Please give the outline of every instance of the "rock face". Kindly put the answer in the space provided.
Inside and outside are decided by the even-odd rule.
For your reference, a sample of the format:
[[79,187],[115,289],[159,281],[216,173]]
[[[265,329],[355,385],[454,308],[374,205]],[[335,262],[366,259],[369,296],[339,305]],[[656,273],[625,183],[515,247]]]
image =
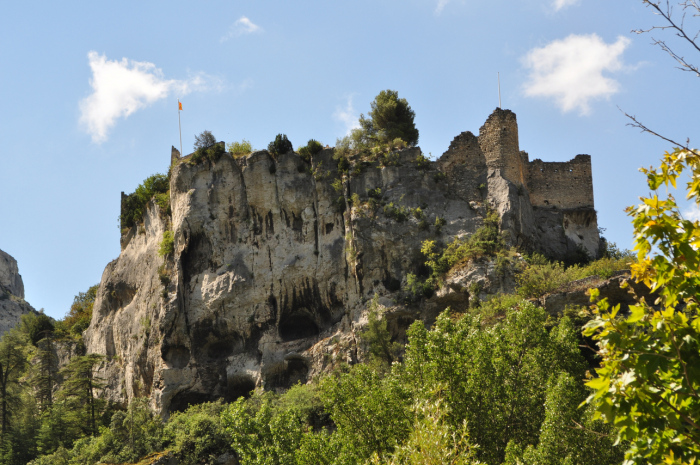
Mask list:
[[[341,173],[333,149],[325,149],[308,162],[291,152],[275,158],[263,150],[238,159],[226,153],[218,161],[190,164],[187,157],[173,167],[170,183],[170,217],[151,201],[141,224],[122,235],[122,254],[105,268],[85,340],[88,351],[108,356],[101,374],[109,383],[105,393],[116,401],[146,394],[155,408],[165,413],[216,398],[232,400],[257,387],[283,388],[321,372],[338,360],[358,361],[357,331],[365,324],[368,304],[374,297],[391,312],[385,313],[397,338],[415,318],[430,320],[449,303],[450,295],[439,296],[424,306],[396,305],[408,273],[426,274],[420,247],[426,238],[444,243],[474,232],[483,222],[488,205],[497,211],[511,244],[559,258],[581,248],[595,257],[599,240],[591,192],[567,194],[560,183],[553,187],[529,174],[533,166],[519,149],[515,114],[499,108],[489,118],[477,137],[468,132],[460,134],[437,162],[426,161],[417,147],[383,155],[381,163],[354,160],[349,172]],[[487,266],[474,275],[494,292],[512,285],[508,277],[497,276]],[[157,254],[165,230],[174,232],[174,252],[162,258]],[[538,227],[538,218],[545,218],[561,227],[549,230]],[[464,293],[456,284],[451,292]],[[575,173],[585,179],[585,169]]]
[[18,271],[17,261],[12,257],[0,249],[0,336],[12,328],[18,323],[23,314],[36,311],[28,303],[24,301],[24,288],[22,278]]

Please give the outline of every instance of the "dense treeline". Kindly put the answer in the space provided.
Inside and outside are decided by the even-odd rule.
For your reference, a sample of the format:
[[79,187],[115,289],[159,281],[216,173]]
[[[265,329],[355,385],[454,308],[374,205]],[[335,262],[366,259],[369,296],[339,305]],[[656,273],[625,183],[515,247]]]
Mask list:
[[[90,318],[96,287],[78,295],[67,317],[56,323],[44,315],[24,315],[21,325],[0,339],[0,364],[1,464],[58,464],[133,463],[155,452],[171,451],[183,464],[214,463],[214,458],[227,454],[238,457],[242,464],[470,463],[503,464],[620,464],[623,451],[602,421],[593,421],[593,407],[579,408],[589,393],[582,383],[591,367],[580,350],[582,317],[573,309],[557,319],[517,295],[499,296],[459,315],[446,310],[428,330],[420,320],[412,325],[407,334],[408,343],[404,348],[393,340],[376,300],[370,303],[370,321],[361,338],[368,363],[353,366],[337,365],[334,372],[307,385],[296,385],[284,394],[256,392],[227,405],[220,402],[196,405],[163,421],[151,411],[145,398],[136,399],[128,406],[113,405],[101,399],[102,380],[93,374],[102,357],[85,353],[80,336]],[[561,265],[533,257],[522,273],[521,287],[534,288],[544,269],[557,270]],[[590,271],[623,267],[628,257],[620,254],[584,268]],[[58,368],[57,351],[74,355],[66,366]]]

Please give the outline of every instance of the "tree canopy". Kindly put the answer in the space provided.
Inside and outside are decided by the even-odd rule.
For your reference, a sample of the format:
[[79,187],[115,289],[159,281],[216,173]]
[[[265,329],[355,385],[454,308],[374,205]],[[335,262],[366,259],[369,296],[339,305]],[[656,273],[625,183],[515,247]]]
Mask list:
[[371,105],[371,109],[368,114],[369,118],[361,114],[359,123],[369,138],[379,142],[390,142],[398,138],[410,145],[417,145],[419,137],[419,132],[414,123],[415,114],[405,98],[399,98],[397,90],[382,90],[375,98]]

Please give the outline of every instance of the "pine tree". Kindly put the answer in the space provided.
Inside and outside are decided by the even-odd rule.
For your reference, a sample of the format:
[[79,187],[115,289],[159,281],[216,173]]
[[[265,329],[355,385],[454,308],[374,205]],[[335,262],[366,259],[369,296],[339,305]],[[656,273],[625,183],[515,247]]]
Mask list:
[[75,356],[61,372],[65,379],[58,396],[74,407],[79,419],[84,419],[82,424],[87,426],[87,434],[94,435],[97,431],[97,420],[98,402],[95,397],[98,392],[104,388],[104,383],[102,379],[94,375],[95,368],[102,361],[103,356],[96,354],[90,354],[83,356]]

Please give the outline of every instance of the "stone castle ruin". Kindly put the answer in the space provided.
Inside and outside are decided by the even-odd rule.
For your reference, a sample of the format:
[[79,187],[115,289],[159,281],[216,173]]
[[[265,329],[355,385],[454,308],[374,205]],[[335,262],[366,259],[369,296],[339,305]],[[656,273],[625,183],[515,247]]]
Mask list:
[[482,192],[487,189],[491,194],[488,198],[498,205],[504,201],[503,192],[494,192],[499,177],[516,189],[519,199],[511,203],[517,206],[516,211],[506,212],[504,229],[514,226],[515,243],[540,252],[554,259],[565,259],[583,250],[590,258],[597,258],[601,250],[594,202],[590,155],[579,155],[567,162],[544,162],[538,158],[530,162],[528,154],[519,148],[517,119],[515,114],[509,110],[496,109],[480,129],[478,137],[469,132],[463,132],[454,139],[449,148],[436,163],[447,175],[452,189],[465,199],[478,202],[482,200]]
[[[388,161],[351,159],[357,168],[341,173],[333,149],[326,148],[306,161],[293,151],[274,157],[264,150],[237,158],[225,152],[219,159],[195,162],[172,149],[173,165],[170,181],[170,216],[151,200],[140,223],[122,232],[120,256],[106,267],[96,297],[91,324],[85,333],[86,350],[107,356],[100,375],[109,382],[104,393],[116,402],[147,395],[153,408],[165,413],[186,408],[190,404],[222,398],[231,401],[255,388],[282,389],[326,371],[341,361],[355,364],[362,355],[358,333],[366,325],[369,301],[377,299],[397,339],[416,318],[428,323],[447,306],[463,305],[474,291],[466,284],[409,304],[402,297],[409,273],[427,276],[420,244],[429,239],[444,244],[475,233],[490,210],[497,213],[509,244],[562,261],[585,254],[593,258],[600,254],[600,241],[593,199],[590,155],[579,155],[567,163],[532,160],[519,148],[517,120],[513,111],[496,109],[476,136],[470,132],[459,133],[439,160],[427,162],[417,146],[392,153]],[[482,263],[482,299],[508,288],[507,279],[495,273],[493,264]],[[158,252],[165,231],[173,231],[174,251],[163,258]]]

